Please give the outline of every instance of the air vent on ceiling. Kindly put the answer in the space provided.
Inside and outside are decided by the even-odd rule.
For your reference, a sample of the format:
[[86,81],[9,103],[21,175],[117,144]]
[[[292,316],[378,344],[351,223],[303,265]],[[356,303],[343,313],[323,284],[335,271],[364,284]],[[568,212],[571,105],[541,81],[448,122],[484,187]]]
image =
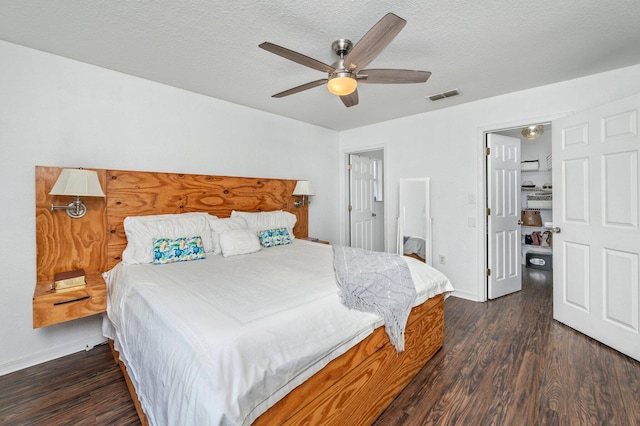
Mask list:
[[454,89],[449,91],[429,96],[430,101],[435,101],[447,98],[454,96],[459,95],[459,93],[458,89]]

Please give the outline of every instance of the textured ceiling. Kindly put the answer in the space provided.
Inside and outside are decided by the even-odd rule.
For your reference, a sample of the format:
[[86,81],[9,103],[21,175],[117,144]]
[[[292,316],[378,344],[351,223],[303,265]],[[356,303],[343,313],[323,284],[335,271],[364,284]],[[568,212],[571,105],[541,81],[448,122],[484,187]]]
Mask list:
[[[640,0],[586,0],[472,1],[468,0],[330,1],[316,2],[296,0],[219,1],[131,0],[3,0],[0,4],[0,39],[258,109],[336,130],[343,130],[640,63]],[[425,70],[434,73],[426,83],[405,85],[359,85],[360,104],[349,109],[323,86],[276,100],[270,95],[327,76],[258,48],[263,40],[275,43],[329,64],[337,59],[330,46],[336,38],[349,38],[355,43],[388,11],[407,20],[407,26],[367,68],[400,68]],[[459,88],[460,96],[436,102],[428,101],[428,96],[455,88]]]

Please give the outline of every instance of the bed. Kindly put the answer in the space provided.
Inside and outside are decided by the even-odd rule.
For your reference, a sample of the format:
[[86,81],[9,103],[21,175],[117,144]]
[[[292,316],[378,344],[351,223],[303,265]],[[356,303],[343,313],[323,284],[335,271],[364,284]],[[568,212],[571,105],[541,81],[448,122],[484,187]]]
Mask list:
[[[74,249],[94,254],[91,261],[108,271],[109,314],[105,324],[105,332],[124,375],[143,424],[171,424],[180,417],[179,424],[210,424],[213,416],[213,424],[369,424],[376,418],[442,345],[444,337],[444,295],[452,289],[446,277],[422,263],[407,258],[412,274],[439,283],[434,287],[422,286],[407,322],[404,352],[396,352],[377,316],[349,310],[336,303],[337,296],[331,263],[333,247],[301,240],[307,236],[307,208],[294,209],[291,193],[296,181],[129,171],[97,170],[106,188],[105,216],[81,225],[86,229],[92,229],[94,239],[75,244]],[[124,223],[126,217],[162,214],[201,213],[228,218],[235,209],[256,213],[280,210],[296,215],[296,222],[292,232],[296,237],[291,244],[263,249],[257,252],[235,256],[210,255],[203,259],[166,265],[125,265],[122,257],[128,244]],[[232,389],[212,390],[205,369],[188,356],[212,357],[213,337],[198,335],[196,326],[186,320],[212,308],[211,303],[222,310],[205,321],[223,334],[239,323],[242,336],[247,328],[258,332],[259,336],[241,340],[240,347],[259,353],[269,348],[269,338],[280,333],[313,336],[313,322],[299,320],[315,312],[322,312],[321,319],[330,310],[335,313],[330,318],[349,329],[347,336],[324,330],[323,343],[330,342],[330,347],[284,362],[295,367],[285,379],[255,370],[255,362],[243,360],[242,350],[225,346],[221,350],[237,363],[222,369],[251,371],[261,379],[246,386],[250,391]],[[215,409],[215,415],[198,407],[211,405],[211,395],[223,395],[222,399],[233,399],[230,408]],[[37,168],[37,188],[45,188],[56,176],[56,168]],[[234,290],[222,297],[201,279],[215,276]],[[168,369],[174,373],[153,385],[153,376],[160,376],[160,359],[184,361]],[[270,284],[265,287],[262,273],[271,267],[278,277],[284,275],[294,280],[298,298],[290,297],[291,282],[274,278],[266,279]],[[250,290],[232,285],[239,271],[258,278],[260,292],[255,292],[256,282],[244,277],[243,282],[255,284]],[[277,295],[283,306],[276,312],[272,303],[266,304],[267,295]],[[293,342],[288,344],[312,348],[318,346],[305,338],[303,344]],[[55,217],[49,217],[43,208],[37,211],[57,228]],[[179,271],[181,285],[167,273],[168,269]],[[226,387],[242,388],[235,374]],[[250,299],[254,302],[247,316],[245,301]],[[300,269],[311,271],[311,276],[299,276]],[[188,301],[184,297],[187,293],[194,297]],[[52,201],[44,196],[44,205]],[[292,334],[287,327],[300,331]],[[156,315],[162,311],[169,316]],[[312,332],[302,326],[312,327]]]
[[425,261],[426,257],[426,241],[424,238],[417,236],[403,236],[403,251],[404,255],[407,255],[419,259],[417,260]]
[[[212,255],[200,260],[159,266],[151,264],[131,265],[120,264],[106,274],[109,292],[108,318],[105,322],[105,334],[111,339],[127,369],[144,411],[152,424],[251,424],[276,402],[366,337],[383,324],[377,315],[348,309],[340,303],[333,268],[333,251],[330,246],[296,239],[290,244],[266,248],[254,253],[228,257]],[[446,278],[436,271],[413,259],[408,259],[417,289],[416,306],[422,305],[428,298],[452,290]],[[156,351],[165,346],[171,351]]]

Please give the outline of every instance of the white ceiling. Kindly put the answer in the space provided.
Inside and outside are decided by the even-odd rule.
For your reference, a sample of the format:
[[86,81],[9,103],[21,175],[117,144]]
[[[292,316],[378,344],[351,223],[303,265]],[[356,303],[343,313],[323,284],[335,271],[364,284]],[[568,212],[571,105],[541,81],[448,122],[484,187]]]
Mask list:
[[[0,5],[0,39],[258,109],[336,130],[343,130],[640,63],[640,0],[533,0],[523,1],[487,0],[399,0],[395,2],[369,1],[240,0],[235,1],[195,0],[186,1],[164,0],[1,0]],[[426,83],[403,85],[359,85],[360,104],[348,109],[322,86],[276,100],[270,95],[327,76],[323,73],[297,64],[258,48],[261,42],[268,41],[330,64],[337,58],[329,46],[336,38],[349,38],[355,43],[388,11],[407,20],[407,26],[367,68],[400,68],[425,70],[434,73]],[[457,88],[462,95],[437,102],[429,101],[427,96]]]

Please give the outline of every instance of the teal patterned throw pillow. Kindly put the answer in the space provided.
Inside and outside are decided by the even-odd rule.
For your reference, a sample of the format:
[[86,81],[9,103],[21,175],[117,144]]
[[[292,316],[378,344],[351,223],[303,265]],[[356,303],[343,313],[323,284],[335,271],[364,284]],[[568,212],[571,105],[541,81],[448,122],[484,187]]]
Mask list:
[[289,233],[286,227],[281,227],[283,228],[278,228],[260,231],[257,233],[260,243],[264,248],[269,247],[281,245],[291,244],[291,238]]
[[190,238],[178,238],[174,239],[166,238],[159,238],[154,243],[154,264],[160,264],[172,263],[174,262],[195,260],[200,259],[204,259],[206,256],[201,236],[195,236]]

